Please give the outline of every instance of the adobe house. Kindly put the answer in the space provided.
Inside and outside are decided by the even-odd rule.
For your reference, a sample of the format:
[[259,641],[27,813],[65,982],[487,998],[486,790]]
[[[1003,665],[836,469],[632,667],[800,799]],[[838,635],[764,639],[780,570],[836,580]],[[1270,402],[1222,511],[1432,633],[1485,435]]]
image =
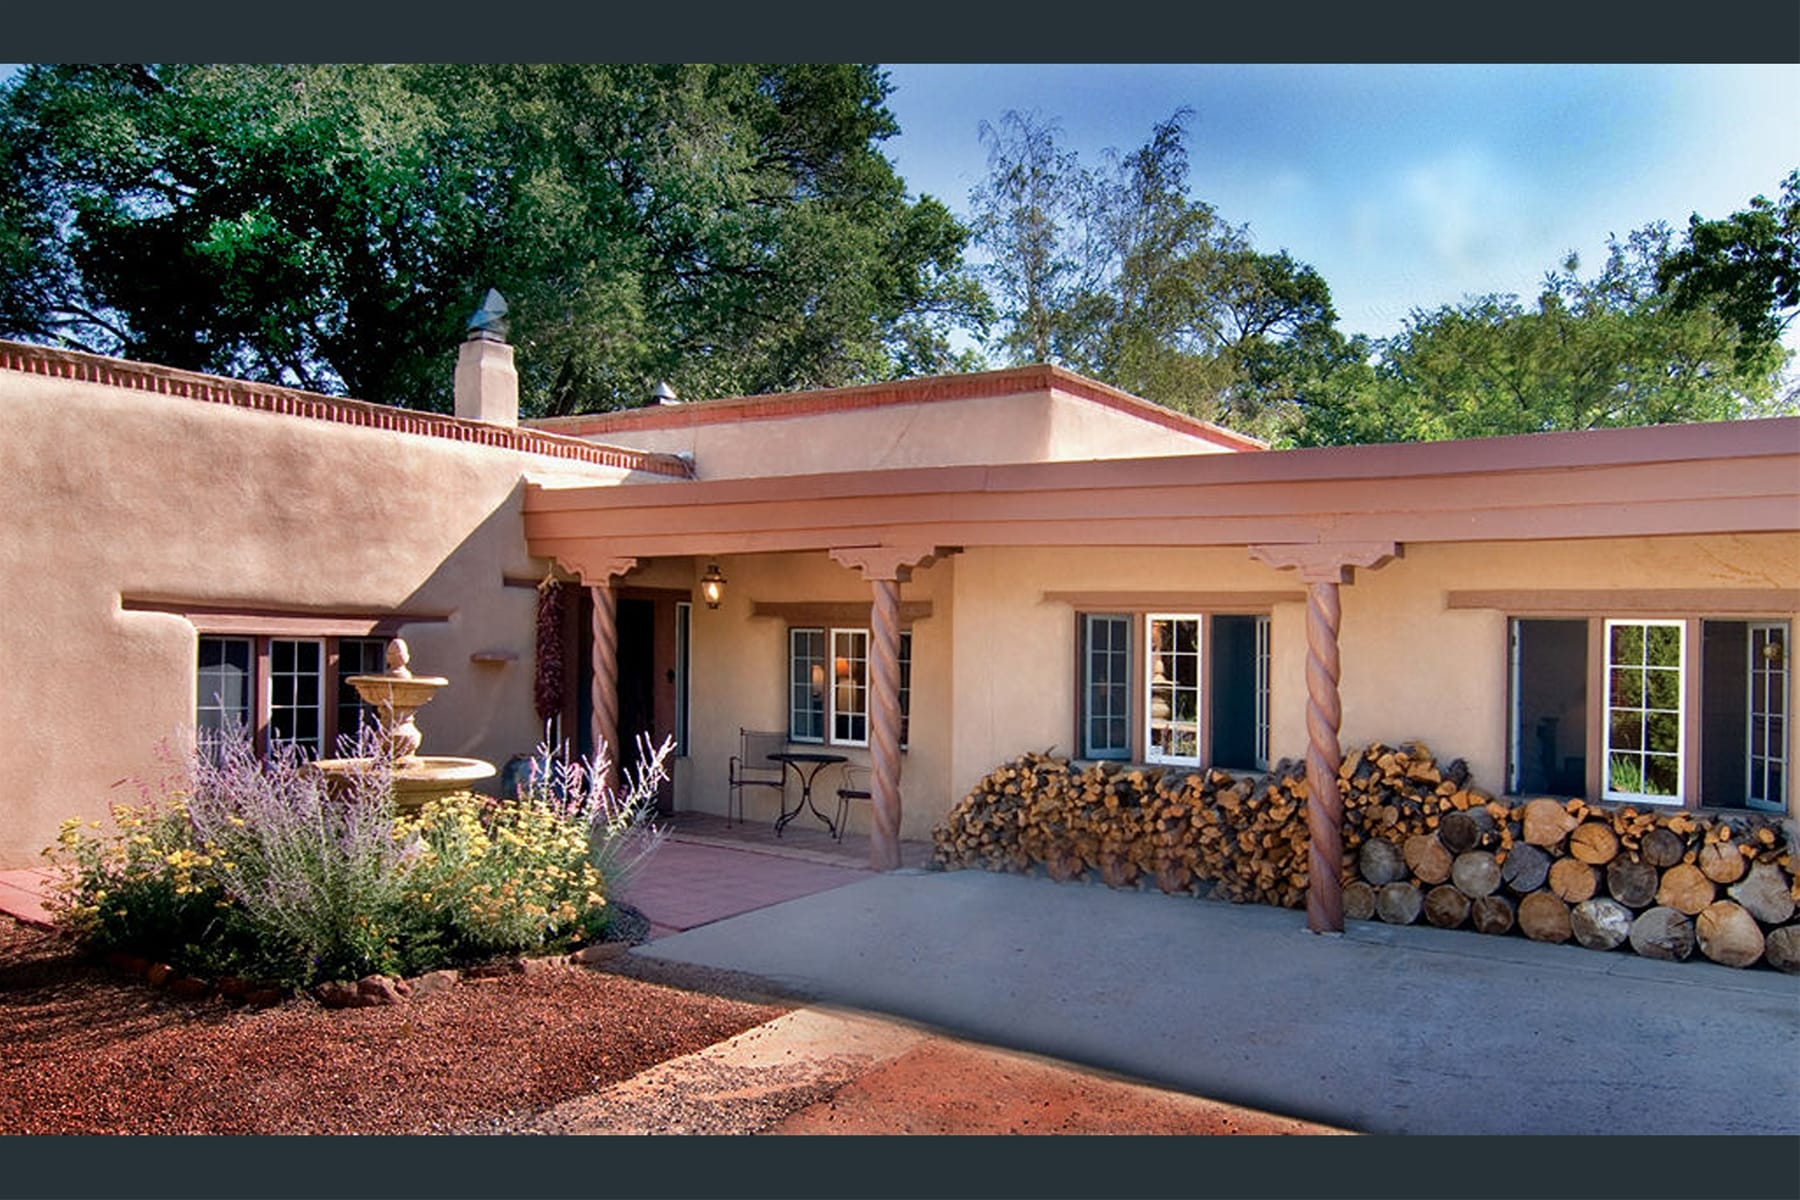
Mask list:
[[[578,585],[563,733],[617,745],[644,728],[679,740],[671,806],[722,814],[740,728],[780,731],[792,748],[830,751],[871,770],[873,799],[849,820],[871,833],[875,866],[896,865],[899,838],[923,838],[977,778],[1027,749],[1140,762],[1254,769],[1305,754],[1314,780],[1314,853],[1336,863],[1331,807],[1338,745],[1420,738],[1505,791],[1794,813],[1787,775],[1795,754],[1790,636],[1800,604],[1800,418],[1281,453],[1056,368],[1035,367],[839,390],[689,403],[519,425],[510,347],[478,332],[461,352],[455,417],[440,417],[37,347],[0,342],[0,485],[9,519],[1,548],[2,867],[30,864],[64,817],[101,815],[117,781],[151,772],[156,742],[228,716],[321,751],[356,718],[337,681],[377,661],[381,638],[404,631],[418,667],[452,683],[420,720],[429,752],[506,760],[542,738],[533,704],[537,584],[551,573]],[[1334,886],[1315,888],[1314,928],[1331,927]],[[775,799],[749,792],[749,819],[774,820]],[[724,580],[716,608],[700,592],[705,576]]]

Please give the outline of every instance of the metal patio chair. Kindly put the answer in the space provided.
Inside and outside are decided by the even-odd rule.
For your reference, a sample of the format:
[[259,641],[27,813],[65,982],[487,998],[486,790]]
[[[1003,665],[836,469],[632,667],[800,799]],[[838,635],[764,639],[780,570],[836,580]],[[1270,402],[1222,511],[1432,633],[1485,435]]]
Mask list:
[[740,727],[740,752],[729,759],[728,826],[735,806],[738,821],[744,821],[743,794],[744,788],[770,788],[780,796],[785,792],[786,769],[784,765],[770,761],[767,755],[781,752],[786,746],[785,733],[751,730]]
[[838,806],[834,837],[841,842],[848,812],[853,801],[872,801],[870,786],[870,768],[856,764],[846,764],[844,768],[844,784],[837,790]]

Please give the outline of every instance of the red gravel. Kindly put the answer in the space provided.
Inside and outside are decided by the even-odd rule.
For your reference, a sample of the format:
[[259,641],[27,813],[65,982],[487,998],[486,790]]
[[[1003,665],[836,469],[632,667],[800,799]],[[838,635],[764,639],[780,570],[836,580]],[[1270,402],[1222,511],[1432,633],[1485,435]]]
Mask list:
[[257,1011],[230,1008],[218,999],[185,1004],[97,966],[56,937],[0,916],[0,1134],[298,1134],[470,1132],[586,1094],[770,1020],[786,1007],[727,999],[577,967],[463,983],[443,993],[396,1006],[326,1011],[305,1000]]

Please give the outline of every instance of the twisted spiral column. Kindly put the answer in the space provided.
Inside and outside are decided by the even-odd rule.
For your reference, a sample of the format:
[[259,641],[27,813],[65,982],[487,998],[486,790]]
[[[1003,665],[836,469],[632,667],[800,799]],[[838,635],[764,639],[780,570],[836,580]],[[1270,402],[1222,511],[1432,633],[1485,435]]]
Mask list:
[[878,870],[894,870],[901,866],[899,835],[901,812],[900,790],[899,623],[899,582],[894,579],[871,579],[873,591],[871,622],[870,706],[871,784],[873,816],[871,834],[871,865]]
[[610,788],[617,788],[620,776],[618,734],[619,712],[618,687],[618,642],[615,589],[609,583],[590,585],[592,612],[591,693],[594,754],[598,758],[604,745],[610,763],[605,784]]
[[1308,928],[1315,932],[1341,932],[1343,928],[1342,884],[1340,876],[1342,852],[1342,806],[1338,774],[1342,762],[1338,736],[1342,716],[1339,692],[1340,665],[1338,635],[1341,623],[1341,601],[1337,582],[1310,582],[1307,601],[1306,720],[1309,741],[1307,753],[1309,856],[1307,900]]

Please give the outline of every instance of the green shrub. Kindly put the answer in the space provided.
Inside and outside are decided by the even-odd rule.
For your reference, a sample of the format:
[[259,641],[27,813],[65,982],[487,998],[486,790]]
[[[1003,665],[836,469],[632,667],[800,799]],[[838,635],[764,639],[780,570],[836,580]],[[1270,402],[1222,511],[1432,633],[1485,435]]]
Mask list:
[[60,921],[93,948],[132,951],[202,974],[238,973],[295,985],[376,973],[400,974],[598,938],[607,923],[607,896],[662,840],[649,820],[671,744],[645,751],[643,763],[622,793],[604,786],[606,762],[571,762],[540,748],[539,769],[517,799],[499,800],[463,793],[430,803],[414,817],[396,817],[389,769],[375,738],[365,735],[355,755],[373,760],[373,768],[334,787],[295,755],[279,751],[260,762],[242,732],[204,741],[163,798],[115,807],[112,834],[69,821],[48,853],[65,868],[56,898]]

